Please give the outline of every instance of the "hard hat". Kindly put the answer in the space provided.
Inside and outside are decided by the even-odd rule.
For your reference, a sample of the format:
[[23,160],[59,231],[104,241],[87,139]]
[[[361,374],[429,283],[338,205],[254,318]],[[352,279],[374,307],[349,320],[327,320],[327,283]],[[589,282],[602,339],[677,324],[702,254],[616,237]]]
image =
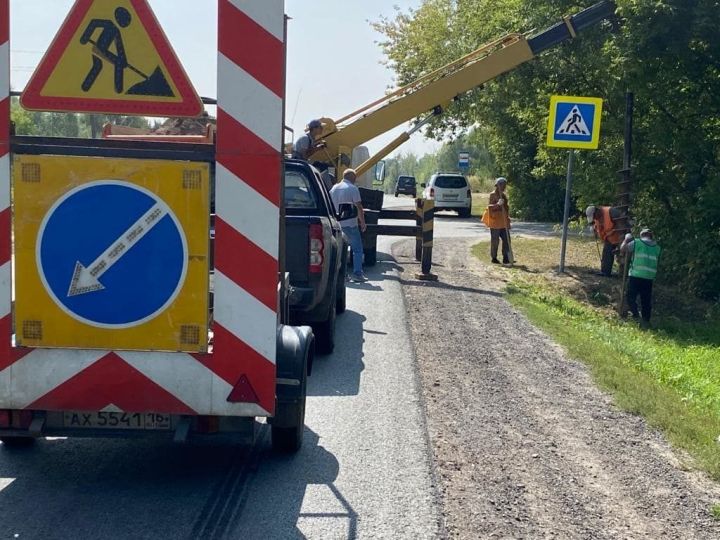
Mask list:
[[588,206],[585,212],[588,222],[591,223],[594,219],[594,215],[596,211],[596,207],[591,205],[592,206]]
[[322,128],[322,124],[320,120],[316,119],[312,120],[308,123],[308,129]]
[[506,178],[504,177],[498,177],[495,182],[495,184],[496,186],[502,183],[503,184],[507,184],[508,182]]

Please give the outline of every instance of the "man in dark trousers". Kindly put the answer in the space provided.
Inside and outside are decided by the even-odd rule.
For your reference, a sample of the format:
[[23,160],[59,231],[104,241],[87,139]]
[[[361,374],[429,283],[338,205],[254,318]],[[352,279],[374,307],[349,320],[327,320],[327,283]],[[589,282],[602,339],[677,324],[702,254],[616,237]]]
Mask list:
[[611,277],[615,256],[615,252],[622,241],[622,235],[620,231],[616,230],[615,220],[621,219],[622,215],[621,211],[617,208],[605,206],[589,206],[586,210],[586,215],[588,222],[592,225],[596,238],[599,238],[603,243],[603,247],[601,259],[601,274],[607,277]]
[[[653,283],[656,277],[661,248],[655,241],[652,231],[646,228],[641,231],[639,240],[634,239],[631,234],[627,234],[620,248],[621,252],[630,254],[631,258],[627,291],[627,302],[634,319],[640,321],[642,328],[649,328],[652,308],[652,295]],[[640,296],[642,318],[640,320],[637,299]]]
[[491,236],[491,262],[494,264],[501,264],[497,257],[500,243],[502,240],[502,264],[511,264],[508,237],[508,232],[511,226],[509,216],[510,211],[508,198],[505,192],[507,185],[507,179],[503,177],[498,177],[495,183],[495,190],[490,194],[488,207],[481,220],[490,228]]

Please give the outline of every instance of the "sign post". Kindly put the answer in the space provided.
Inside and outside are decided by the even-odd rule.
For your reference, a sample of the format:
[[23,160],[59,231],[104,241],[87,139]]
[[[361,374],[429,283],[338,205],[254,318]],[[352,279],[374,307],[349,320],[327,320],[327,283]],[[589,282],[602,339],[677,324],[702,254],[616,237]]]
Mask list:
[[568,163],[567,178],[559,270],[560,273],[564,273],[568,232],[575,153],[576,149],[596,150],[599,146],[602,106],[603,100],[599,98],[568,96],[551,96],[547,143],[549,147],[570,148]]

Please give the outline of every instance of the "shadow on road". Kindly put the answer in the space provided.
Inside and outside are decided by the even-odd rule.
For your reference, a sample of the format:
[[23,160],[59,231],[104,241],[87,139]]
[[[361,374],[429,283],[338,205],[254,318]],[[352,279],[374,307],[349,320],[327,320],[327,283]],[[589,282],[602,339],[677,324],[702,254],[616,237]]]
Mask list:
[[[358,395],[360,388],[360,380],[364,365],[363,359],[364,331],[365,316],[353,311],[349,310],[337,317],[336,328],[336,343],[335,350],[331,356],[317,356],[314,362],[312,375],[308,380],[308,396],[351,396]],[[368,331],[375,331],[383,329],[368,329]]]
[[[255,446],[182,446],[146,439],[130,440],[66,439],[38,441],[34,447],[22,449],[0,448],[0,537],[31,539],[71,538],[75,539],[116,538],[304,538],[297,525],[303,519],[334,519],[333,531],[344,530],[343,538],[355,538],[357,529],[357,514],[334,484],[339,472],[338,460],[319,444],[319,435],[306,428],[304,445],[299,453],[289,456],[274,453],[269,446],[269,427],[262,423]],[[322,492],[327,494],[320,505],[312,504],[307,514],[302,512],[307,489],[310,484],[323,485]]]

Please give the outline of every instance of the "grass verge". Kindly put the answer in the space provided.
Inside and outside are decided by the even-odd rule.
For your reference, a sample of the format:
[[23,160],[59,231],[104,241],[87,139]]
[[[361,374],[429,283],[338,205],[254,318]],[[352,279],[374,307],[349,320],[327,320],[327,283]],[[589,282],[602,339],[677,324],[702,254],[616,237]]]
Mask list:
[[486,193],[482,193],[472,192],[472,216],[479,218],[481,218],[484,212],[488,205],[488,199],[489,195]]
[[[598,384],[613,394],[618,405],[631,412],[643,415],[651,425],[662,430],[672,443],[690,454],[698,467],[706,471],[716,480],[720,480],[720,319],[709,306],[698,302],[689,311],[697,318],[690,322],[678,316],[678,311],[689,307],[673,305],[674,290],[666,286],[658,291],[661,298],[653,332],[643,332],[634,324],[618,321],[609,302],[619,284],[617,280],[603,280],[590,272],[595,261],[593,243],[573,238],[568,251],[570,276],[558,277],[551,270],[556,264],[559,243],[555,240],[517,239],[513,244],[515,254],[524,264],[514,269],[492,269],[508,281],[507,293],[510,301],[525,312],[530,320],[567,349],[570,355],[586,363]],[[481,261],[486,261],[488,245],[484,243],[473,248]],[[684,304],[692,304],[685,296]]]

